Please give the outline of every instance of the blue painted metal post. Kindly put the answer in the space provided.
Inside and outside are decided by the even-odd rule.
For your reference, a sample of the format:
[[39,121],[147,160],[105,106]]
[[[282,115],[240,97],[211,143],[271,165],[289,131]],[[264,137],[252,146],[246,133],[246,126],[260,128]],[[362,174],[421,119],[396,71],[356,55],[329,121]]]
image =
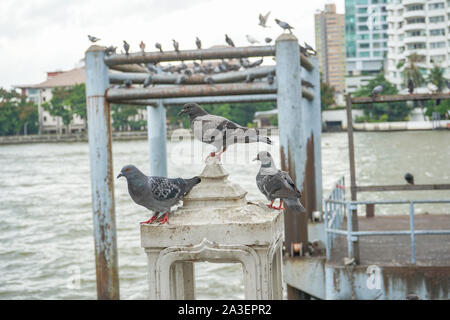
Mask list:
[[412,264],[416,264],[415,244],[415,231],[414,212],[414,203],[411,201],[409,205],[410,211],[410,221],[411,241],[411,262]]
[[347,230],[348,256],[349,259],[354,258],[353,235],[352,237],[352,234],[353,229],[352,220],[352,209],[353,203],[352,205],[350,201],[346,203],[347,215]]
[[119,299],[118,255],[117,250],[114,195],[114,181],[112,157],[112,145],[110,111],[110,106],[105,97],[105,91],[108,87],[108,69],[104,62],[104,47],[93,45],[86,51],[86,93],[88,128],[88,132],[90,152],[90,163],[94,234],[96,266],[97,292],[98,299]]
[[[276,63],[277,95],[278,117],[280,141],[280,150],[281,166],[282,170],[287,171],[295,182],[298,189],[302,189],[304,180],[306,156],[303,107],[300,67],[300,56],[298,40],[294,35],[284,33],[276,39]],[[308,215],[295,213],[285,210],[284,220],[285,224],[285,246],[287,253],[291,255],[293,244],[301,244],[303,254],[307,251],[308,239]]]
[[166,111],[161,99],[159,100],[156,107],[147,106],[148,135],[150,163],[150,175],[155,176],[162,176],[167,177],[167,163],[166,140]]

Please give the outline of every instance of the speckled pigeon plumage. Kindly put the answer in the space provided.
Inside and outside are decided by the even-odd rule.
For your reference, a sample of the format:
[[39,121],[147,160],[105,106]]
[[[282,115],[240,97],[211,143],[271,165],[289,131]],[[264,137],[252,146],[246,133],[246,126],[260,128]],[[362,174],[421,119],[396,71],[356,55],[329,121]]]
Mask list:
[[166,214],[166,220],[159,221],[162,223],[168,222],[168,214],[173,206],[177,205],[192,188],[202,180],[198,177],[194,177],[190,179],[174,178],[173,179],[169,178],[154,176],[147,176],[133,165],[125,165],[122,169],[117,178],[124,176],[127,180],[128,186],[128,191],[133,201],[139,205],[143,206],[148,209],[154,211],[154,216],[149,220],[142,223],[151,223]]
[[[185,113],[189,115],[191,128],[193,129],[195,138],[205,143],[215,146],[220,156],[226,149],[229,146],[236,143],[248,143],[261,142],[269,144],[273,142],[267,137],[259,134],[259,129],[247,128],[233,122],[223,117],[209,114],[196,103],[186,103],[183,107],[179,114],[180,115]],[[210,155],[215,157],[215,151]]]
[[273,207],[273,202],[278,199],[285,204],[287,208],[297,213],[306,212],[299,199],[301,195],[301,193],[295,185],[289,174],[276,168],[274,161],[269,152],[261,151],[254,160],[258,160],[261,162],[261,166],[256,178],[256,182],[259,189],[270,202],[271,200],[270,208],[279,209],[281,208],[281,202],[279,207]]

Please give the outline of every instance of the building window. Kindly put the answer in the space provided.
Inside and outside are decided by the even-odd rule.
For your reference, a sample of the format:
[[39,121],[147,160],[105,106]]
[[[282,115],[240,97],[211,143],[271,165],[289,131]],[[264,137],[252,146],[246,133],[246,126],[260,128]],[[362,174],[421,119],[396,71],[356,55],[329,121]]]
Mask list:
[[367,25],[362,25],[358,26],[358,31],[368,31],[369,30]]
[[368,4],[368,0],[357,0],[357,4],[360,5],[367,5]]
[[431,23],[435,23],[444,22],[445,18],[445,16],[436,16],[432,17],[429,17],[429,22]]
[[370,44],[368,43],[360,43],[359,46],[360,49],[365,49],[370,48]]
[[369,8],[366,7],[362,7],[358,8],[358,13],[361,14],[367,13],[367,9]]
[[422,36],[426,36],[426,31],[424,30],[410,30],[412,31],[407,31],[406,34],[407,37],[413,37]]
[[443,41],[441,42],[432,42],[430,43],[430,47],[431,49],[440,48],[445,48],[445,42]]
[[435,55],[430,57],[430,62],[433,63],[440,63],[444,61],[446,57],[445,55]]
[[406,11],[412,11],[423,10],[423,5],[421,4],[413,4],[415,5],[411,5],[406,7]]
[[368,51],[364,52],[359,52],[359,57],[370,57],[370,52],[366,52]]
[[432,29],[434,30],[430,30],[430,36],[438,36],[445,35],[445,29]]
[[[423,17],[417,17],[415,18],[407,19],[407,24],[414,24],[421,23],[425,23],[425,18]],[[431,23],[431,19],[430,17],[430,21]]]
[[370,36],[369,34],[359,34],[358,36],[358,40],[369,40]]
[[[420,49],[426,48],[426,44],[424,43],[410,43],[406,45],[409,50]],[[445,43],[444,44],[445,46]]]
[[382,52],[380,51],[374,51],[373,54],[374,57],[378,57],[382,55]]
[[442,2],[440,3],[432,3],[428,5],[429,10],[433,10],[442,9],[444,8],[444,3]]

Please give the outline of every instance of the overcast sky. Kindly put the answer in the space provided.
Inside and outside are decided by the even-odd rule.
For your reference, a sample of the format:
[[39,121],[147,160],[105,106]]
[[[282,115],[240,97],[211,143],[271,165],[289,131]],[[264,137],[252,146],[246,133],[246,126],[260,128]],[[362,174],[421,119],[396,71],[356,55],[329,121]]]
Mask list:
[[[238,46],[248,45],[245,35],[249,34],[262,41],[267,36],[275,39],[282,31],[274,22],[274,17],[287,22],[296,28],[292,31],[300,41],[305,41],[314,46],[314,13],[319,9],[323,9],[325,3],[334,2],[327,0],[191,0],[129,0],[123,1],[104,0],[0,0],[0,87],[8,88],[13,85],[38,83],[46,80],[46,71],[67,70],[75,67],[90,44],[87,38],[87,33],[103,39],[98,44],[122,47],[122,40],[127,40],[131,46],[131,51],[139,51],[138,43],[142,40],[147,44],[147,51],[154,50],[154,42],[160,42],[164,48],[172,49],[171,38],[179,41],[181,49],[195,49],[195,36],[199,36],[205,48],[213,45],[224,44],[224,33],[228,34]],[[271,11],[268,24],[271,28],[258,27],[258,14]],[[344,0],[336,0],[338,14],[344,12]]]

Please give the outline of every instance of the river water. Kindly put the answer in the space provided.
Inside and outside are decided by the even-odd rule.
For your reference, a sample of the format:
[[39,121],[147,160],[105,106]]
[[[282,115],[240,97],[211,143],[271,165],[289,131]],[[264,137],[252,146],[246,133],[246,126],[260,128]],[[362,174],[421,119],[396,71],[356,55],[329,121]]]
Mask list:
[[[87,143],[37,144],[0,146],[0,166],[2,172],[0,182],[0,299],[96,299],[95,271],[89,166],[89,151]],[[411,171],[417,184],[450,183],[450,131],[424,131],[417,132],[355,133],[357,180],[359,185],[380,184],[402,184],[404,174]],[[122,299],[145,299],[147,295],[146,257],[140,245],[139,222],[149,218],[149,212],[133,203],[128,195],[125,179],[115,180],[116,219],[118,240],[120,288]],[[243,299],[242,269],[239,264],[220,264],[198,263],[196,267],[196,281],[198,299]],[[259,150],[268,150],[279,161],[278,138],[274,136],[275,146],[253,144],[230,148],[223,157],[224,168],[230,173],[229,179],[239,184],[248,191],[247,200],[264,200],[254,183],[259,164],[251,161]],[[322,155],[324,195],[328,194],[333,183],[344,174],[349,182],[347,138],[346,133],[330,133],[322,135]],[[203,167],[203,160],[211,149],[187,140],[173,139],[168,145],[168,166],[169,176],[191,177],[200,173]],[[123,165],[131,163],[148,173],[148,146],[146,141],[113,142],[114,172],[116,176]],[[416,191],[361,194],[358,199],[450,199],[450,191]],[[417,213],[449,213],[450,206],[440,205],[423,205],[417,207]],[[377,214],[404,214],[408,212],[408,207],[377,207]]]

